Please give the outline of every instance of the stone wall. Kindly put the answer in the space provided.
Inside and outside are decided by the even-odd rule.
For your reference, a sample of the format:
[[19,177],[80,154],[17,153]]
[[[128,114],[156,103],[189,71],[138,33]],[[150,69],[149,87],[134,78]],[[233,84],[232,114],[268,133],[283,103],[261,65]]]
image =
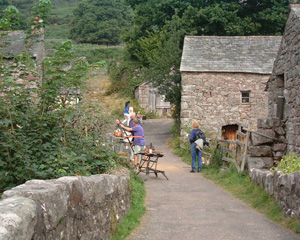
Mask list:
[[116,230],[118,222],[124,217],[130,206],[130,197],[129,172],[125,169],[122,174],[110,175],[95,175],[87,177],[80,176],[68,177],[64,177],[54,180],[31,180],[10,190],[4,192],[3,198],[0,202],[0,240],[15,239],[22,240],[71,239],[69,240],[78,239],[87,240],[98,239],[109,239]]
[[[270,75],[243,73],[202,73],[182,72],[182,89],[181,112],[181,118],[182,128],[190,123],[194,119],[198,120],[201,128],[208,129],[216,134],[220,137],[222,126],[236,124],[239,122],[248,122],[252,128],[256,128],[256,122],[258,117],[263,117],[267,116],[267,92],[264,91]],[[250,91],[250,104],[242,103],[241,96],[241,91]]]
[[135,90],[135,97],[137,100],[141,108],[142,108],[146,111],[150,112],[152,111],[161,116],[168,115],[172,114],[171,113],[171,104],[168,102],[166,102],[164,96],[160,95],[157,91],[157,89],[153,88],[151,83],[149,81],[138,86]]
[[[149,86],[147,85],[139,85],[135,90],[135,97],[137,100],[141,108],[142,108],[146,111],[151,111],[151,104],[149,104]],[[154,106],[155,108],[155,105]]]
[[292,174],[284,174],[278,170],[274,173],[267,170],[251,169],[249,173],[250,173],[251,180],[255,182],[266,190],[271,196],[273,195],[283,211],[286,216],[291,217],[296,216],[300,218],[300,171]]
[[[295,5],[291,5],[291,9],[289,17],[287,21],[279,52],[275,62],[272,75],[268,83],[269,101],[269,105],[268,114],[270,118],[275,117],[281,118],[284,122],[286,132],[287,148],[287,152],[293,152],[300,156],[300,4]],[[280,112],[280,99],[284,100],[281,117]]]
[[[250,157],[248,157],[247,162],[248,169],[255,168],[261,168],[270,169],[273,165],[281,160],[282,156],[286,154],[286,150],[287,146],[285,138],[285,131],[283,122],[278,118],[274,117],[270,118],[258,119],[257,124],[258,129],[257,133],[263,134],[261,135],[255,133],[251,133],[251,140],[252,144],[249,148],[250,152]],[[264,137],[263,135],[269,136],[271,138]]]

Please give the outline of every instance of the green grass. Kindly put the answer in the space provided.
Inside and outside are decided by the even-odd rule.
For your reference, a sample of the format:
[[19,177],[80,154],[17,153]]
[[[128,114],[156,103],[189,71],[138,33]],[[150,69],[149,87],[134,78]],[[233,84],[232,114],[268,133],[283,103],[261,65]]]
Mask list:
[[57,1],[53,2],[53,6],[52,13],[49,18],[48,20],[50,24],[46,26],[45,33],[46,40],[47,39],[65,39],[69,38],[69,34],[71,26],[70,25],[71,20],[73,16],[73,11],[79,2],[79,1],[75,0],[77,1]]
[[[121,57],[123,53],[123,46],[121,45],[109,46],[104,45],[88,44],[78,44],[74,43],[74,45],[73,49],[75,53],[75,57],[86,57],[86,58],[90,64],[105,60],[108,65],[112,61],[118,61]],[[45,44],[45,46],[49,55],[49,49],[51,53],[52,51],[53,53],[52,49],[57,49],[60,44],[63,40],[64,39],[48,39]]]
[[56,25],[52,24],[53,25],[47,25],[45,29],[45,35],[46,39],[68,39],[69,33],[69,25],[67,24]]
[[118,60],[122,55],[123,47],[122,45],[110,46],[99,45],[91,44],[74,44],[74,50],[76,54],[76,56],[85,56],[89,62],[89,63],[93,63],[104,60],[108,63],[108,65],[111,60]]
[[117,232],[113,235],[112,240],[119,240],[126,239],[127,235],[128,237],[132,231],[135,227],[139,226],[141,218],[144,214],[145,213],[145,209],[144,202],[146,193],[143,180],[136,176],[136,173],[132,172],[131,173],[130,185],[131,187],[131,206],[126,216],[125,217],[119,224]]

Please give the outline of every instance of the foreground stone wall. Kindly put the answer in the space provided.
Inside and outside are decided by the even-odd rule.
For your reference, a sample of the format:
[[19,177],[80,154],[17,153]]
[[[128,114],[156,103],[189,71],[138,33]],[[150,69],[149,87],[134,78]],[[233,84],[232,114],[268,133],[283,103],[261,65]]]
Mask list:
[[[222,126],[236,124],[239,122],[248,122],[252,128],[256,129],[256,122],[258,117],[267,117],[267,92],[264,91],[270,75],[242,73],[204,73],[182,72],[182,89],[181,112],[181,118],[182,128],[190,123],[194,119],[199,121],[201,128],[210,130],[216,133],[220,136]],[[250,103],[242,103],[241,92],[244,91],[250,91]]]
[[284,174],[278,170],[274,173],[267,170],[251,169],[249,173],[251,178],[251,180],[255,182],[266,190],[271,196],[273,195],[283,211],[286,216],[292,217],[296,216],[300,219],[300,171],[292,174]]
[[0,240],[14,239],[23,240],[69,239],[84,239],[88,240],[97,239],[109,239],[116,230],[118,222],[124,217],[130,206],[130,199],[129,172],[125,169],[122,174],[110,175],[97,175],[86,177],[79,176],[69,177],[64,177],[54,180],[31,180],[8,191],[4,192],[2,201],[0,201]]

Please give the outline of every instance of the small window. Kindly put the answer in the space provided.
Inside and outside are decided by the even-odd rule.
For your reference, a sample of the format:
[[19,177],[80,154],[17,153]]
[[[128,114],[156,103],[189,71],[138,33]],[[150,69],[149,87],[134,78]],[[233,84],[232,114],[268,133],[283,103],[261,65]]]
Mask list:
[[242,94],[242,103],[250,103],[250,92],[241,92]]

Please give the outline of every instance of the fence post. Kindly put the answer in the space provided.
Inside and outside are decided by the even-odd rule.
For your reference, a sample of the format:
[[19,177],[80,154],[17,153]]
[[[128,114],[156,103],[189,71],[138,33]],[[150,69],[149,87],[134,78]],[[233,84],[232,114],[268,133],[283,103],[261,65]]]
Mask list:
[[248,148],[248,144],[250,132],[248,130],[246,133],[246,140],[245,144],[244,151],[242,159],[241,170],[243,173],[245,164]]
[[[240,164],[241,146],[238,144],[236,144],[236,154],[235,159],[238,165]],[[239,122],[238,124],[238,132],[241,132],[242,130],[241,124]],[[241,141],[241,138],[239,134],[237,134],[237,140],[240,141]]]

